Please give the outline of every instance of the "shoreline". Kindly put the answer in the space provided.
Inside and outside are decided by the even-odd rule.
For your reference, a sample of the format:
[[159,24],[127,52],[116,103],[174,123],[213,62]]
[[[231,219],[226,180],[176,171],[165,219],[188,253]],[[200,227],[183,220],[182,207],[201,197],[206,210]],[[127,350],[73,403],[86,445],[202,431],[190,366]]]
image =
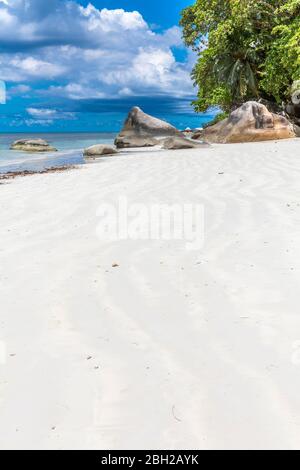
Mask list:
[[[71,133],[49,134],[41,133],[37,135],[27,133],[22,136],[14,134],[16,136],[4,135],[0,136],[0,170],[1,174],[18,171],[40,171],[47,168],[53,167],[75,165],[83,163],[83,149],[88,147],[99,141],[99,143],[112,143],[115,134],[91,133]],[[14,140],[22,139],[32,139],[37,137],[42,138],[47,141],[48,140],[52,147],[57,148],[59,152],[25,152],[9,149]]]
[[[85,159],[83,151],[78,149],[62,150],[57,150],[57,159],[64,157],[68,154],[72,156],[73,158],[79,155],[82,157],[80,162],[73,164],[72,163],[59,166],[53,165],[40,170],[20,170],[12,171],[10,170],[4,173],[0,173],[0,181],[13,179],[17,177],[31,176],[34,175],[61,172],[73,169],[80,168],[86,165],[90,165],[94,163],[98,163],[106,159],[110,159],[118,157],[127,157],[141,154],[162,153],[169,152],[160,146],[155,147],[133,148],[124,148],[114,155],[103,155],[99,157]],[[291,142],[300,141],[300,139],[296,137],[296,138],[250,142],[220,144],[218,143],[210,144],[210,148],[226,147],[231,146],[248,146],[246,145],[262,146],[270,144],[276,145],[282,142]],[[38,157],[43,156],[45,161],[47,161],[47,157],[55,160],[50,151],[49,153],[50,157],[45,153],[38,152],[30,154],[30,156]],[[42,160],[37,160],[35,164],[31,159],[27,163],[26,159],[23,163],[24,165],[28,164],[37,165],[42,163]],[[175,154],[181,151],[186,152],[190,150],[171,150],[170,152]],[[197,149],[200,155],[203,149]]]

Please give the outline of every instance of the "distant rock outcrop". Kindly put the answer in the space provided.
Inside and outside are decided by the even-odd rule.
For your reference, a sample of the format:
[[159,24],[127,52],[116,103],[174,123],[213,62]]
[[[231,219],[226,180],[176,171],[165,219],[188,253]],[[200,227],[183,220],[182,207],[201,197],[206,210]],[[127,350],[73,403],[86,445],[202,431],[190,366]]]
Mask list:
[[55,148],[50,146],[48,142],[42,139],[34,139],[28,140],[24,139],[22,140],[18,140],[13,143],[10,148],[11,150],[15,150],[31,152],[55,152],[58,150]]
[[94,145],[84,150],[84,157],[87,158],[95,158],[103,156],[116,154],[118,153],[116,149],[112,145],[102,144],[97,144],[99,145]]
[[209,147],[209,144],[202,142],[193,141],[183,137],[177,136],[173,137],[171,137],[164,140],[163,144],[163,148],[165,149],[172,150],[187,149],[200,148],[205,148]]
[[180,132],[174,127],[166,122],[151,116],[145,113],[138,107],[134,107],[129,114],[122,130],[115,140],[115,145],[119,148],[142,147],[153,146],[159,143],[156,139],[158,139],[171,136],[180,135]]
[[264,105],[254,101],[248,101],[239,108],[232,112],[228,118],[204,129],[198,137],[210,143],[228,143],[249,142],[262,141],[292,138],[296,136],[292,125],[284,116],[271,113]]

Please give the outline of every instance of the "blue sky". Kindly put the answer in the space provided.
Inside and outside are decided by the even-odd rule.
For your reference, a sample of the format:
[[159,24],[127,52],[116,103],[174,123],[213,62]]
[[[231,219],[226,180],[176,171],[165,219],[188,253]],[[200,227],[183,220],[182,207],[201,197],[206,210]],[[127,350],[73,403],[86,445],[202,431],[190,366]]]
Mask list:
[[190,72],[195,61],[195,55],[184,47],[178,25],[181,9],[191,4],[191,0],[123,0],[72,0],[0,0],[0,79],[7,84],[7,103],[0,106],[0,131],[22,132],[27,131],[65,131],[76,130],[97,131],[115,131],[131,106],[138,105],[161,117],[176,116],[179,121],[193,113],[190,103],[195,93],[190,77]]

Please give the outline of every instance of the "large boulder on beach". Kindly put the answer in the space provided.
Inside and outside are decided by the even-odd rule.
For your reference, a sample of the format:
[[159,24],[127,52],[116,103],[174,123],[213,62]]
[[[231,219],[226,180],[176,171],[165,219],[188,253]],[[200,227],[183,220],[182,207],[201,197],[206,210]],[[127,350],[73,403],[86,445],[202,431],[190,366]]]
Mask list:
[[111,145],[105,144],[97,144],[99,145],[94,145],[84,150],[84,157],[87,158],[95,158],[108,155],[113,155],[118,153],[116,149],[116,148]]
[[[177,135],[181,133],[174,127],[168,123],[144,113],[140,108],[134,107],[130,112],[120,133],[115,140],[115,145],[120,148],[151,146],[156,145],[156,139]],[[143,145],[143,139],[146,145]],[[150,146],[148,142],[152,143]]]
[[55,152],[58,150],[51,146],[50,146],[48,142],[42,139],[23,139],[15,141],[12,145],[11,143],[10,149],[13,150],[32,152]]
[[202,142],[193,141],[183,137],[177,136],[173,137],[171,137],[164,140],[163,143],[163,148],[166,149],[171,150],[188,149],[201,148],[205,148],[209,147],[209,144]]
[[254,101],[249,101],[231,113],[228,118],[212,126],[208,126],[201,134],[201,139],[213,143],[228,143],[249,142],[264,141],[282,139],[286,139],[295,137],[293,126],[284,116],[272,113],[262,104]]

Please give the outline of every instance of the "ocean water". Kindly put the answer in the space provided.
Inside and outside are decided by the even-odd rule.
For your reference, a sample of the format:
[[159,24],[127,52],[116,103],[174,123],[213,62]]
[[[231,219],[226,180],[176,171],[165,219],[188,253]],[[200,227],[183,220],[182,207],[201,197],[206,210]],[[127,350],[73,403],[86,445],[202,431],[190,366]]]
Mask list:
[[[113,144],[116,133],[37,133],[19,134],[0,134],[0,173],[14,172],[27,170],[32,171],[40,171],[47,168],[68,165],[84,163],[83,154],[83,149],[95,144],[108,143]],[[21,152],[9,149],[12,142],[19,139],[35,139],[40,138],[47,141],[58,150],[58,152],[36,153]]]
[[[28,170],[31,171],[40,171],[47,168],[68,165],[84,163],[83,154],[83,149],[92,145],[104,143],[112,144],[116,136],[124,121],[126,114],[124,113],[119,115],[114,114],[112,121],[106,120],[104,124],[114,131],[112,132],[61,132],[57,133],[53,132],[35,133],[0,133],[0,173],[15,172]],[[188,127],[193,128],[201,127],[213,118],[213,114],[177,114],[173,114],[159,115],[158,117],[169,122],[177,128],[182,130]],[[50,153],[34,153],[22,152],[10,150],[11,143],[19,139],[31,139],[41,138],[47,141],[54,147],[58,149],[58,152]],[[81,129],[85,127],[84,122],[81,120]]]

